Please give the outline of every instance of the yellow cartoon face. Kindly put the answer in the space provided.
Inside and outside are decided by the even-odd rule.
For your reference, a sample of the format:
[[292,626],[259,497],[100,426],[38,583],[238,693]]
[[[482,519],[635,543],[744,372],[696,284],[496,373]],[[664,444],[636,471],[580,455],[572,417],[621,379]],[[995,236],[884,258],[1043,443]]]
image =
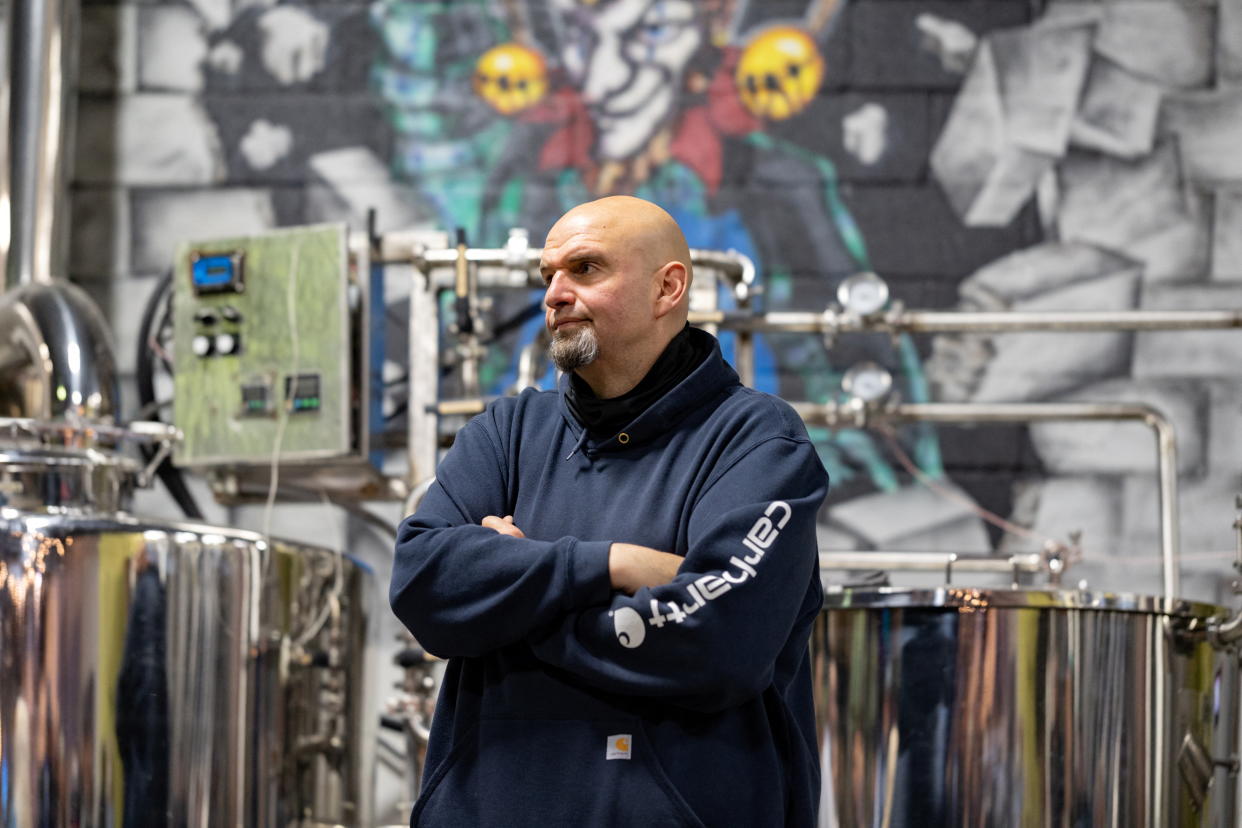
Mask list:
[[741,99],[749,111],[757,117],[772,120],[782,120],[804,110],[813,99],[823,79],[824,62],[815,43],[805,31],[791,26],[777,26],[761,32],[745,48],[736,70],[736,82]]
[[506,43],[494,47],[485,52],[476,63],[473,81],[474,91],[502,115],[512,115],[527,109],[540,101],[547,92],[548,82],[546,65],[542,56],[532,49],[515,43]]

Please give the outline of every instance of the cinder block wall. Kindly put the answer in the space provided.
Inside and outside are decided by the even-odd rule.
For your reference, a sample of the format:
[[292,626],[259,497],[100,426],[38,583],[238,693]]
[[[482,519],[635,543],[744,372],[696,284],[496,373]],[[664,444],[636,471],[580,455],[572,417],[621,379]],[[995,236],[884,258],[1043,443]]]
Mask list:
[[[234,1],[88,3],[84,6],[71,276],[91,288],[110,312],[128,371],[142,305],[178,240],[340,218],[359,224],[368,207],[377,207],[382,227],[463,225],[481,242],[496,243],[508,224],[525,223],[537,240],[563,204],[607,190],[650,192],[676,212],[698,246],[745,246],[759,261],[772,306],[822,308],[842,274],[859,268],[859,256],[828,244],[856,225],[870,265],[909,308],[1237,308],[1242,295],[1242,3],[1169,0],[1043,3],[1014,0],[853,0],[824,17],[821,2],[598,3],[573,19],[546,2],[342,2],[275,5]],[[1235,492],[1240,488],[1238,334],[1196,332],[1080,336],[1040,335],[919,340],[917,373],[941,400],[1142,400],[1163,408],[1179,429],[1186,594],[1225,602]],[[1096,587],[1147,592],[1158,590],[1154,439],[1138,425],[939,429],[932,459],[910,438],[915,458],[973,501],[1053,538],[1081,528],[1090,562],[1079,571]],[[1020,549],[1039,541],[999,537],[961,506],[918,488],[877,440],[875,466],[848,451],[825,450],[843,469],[822,538],[836,548]],[[660,60],[696,31],[695,56],[629,107],[667,93],[675,103],[639,145],[646,166],[611,162],[599,108],[621,98],[617,77]],[[794,24],[810,33],[824,76],[805,102],[779,61],[753,75],[761,91],[768,71],[795,114],[749,109],[730,69],[766,26]],[[492,77],[491,104],[471,87],[476,63],[489,48],[511,42],[544,56],[546,89],[514,104]],[[773,346],[776,390],[797,396],[825,391],[793,362],[844,369],[855,354],[846,347],[824,359],[806,342]],[[610,71],[598,44],[621,43]],[[816,59],[794,58],[805,75]]]

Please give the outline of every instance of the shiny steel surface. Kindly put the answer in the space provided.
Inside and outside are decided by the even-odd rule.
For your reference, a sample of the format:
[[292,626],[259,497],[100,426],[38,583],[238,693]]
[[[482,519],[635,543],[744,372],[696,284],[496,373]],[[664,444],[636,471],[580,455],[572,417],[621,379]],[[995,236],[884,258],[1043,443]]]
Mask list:
[[115,362],[106,321],[89,297],[79,288],[65,281],[24,285],[0,296],[0,417],[9,417],[111,424],[118,418],[117,404],[119,399]]
[[139,465],[135,461],[106,452],[91,450],[68,450],[56,448],[5,448],[0,444],[0,506],[20,511],[58,513],[74,512],[99,514],[120,510],[131,498]]
[[1161,598],[1103,593],[949,588],[938,590],[846,590],[828,595],[812,641],[824,765],[823,826],[1082,826],[1126,828],[1236,827],[1239,681],[1238,650],[1213,646],[1208,628],[1227,614],[1222,608]]
[[1152,406],[1134,403],[888,403],[869,404],[855,398],[843,404],[832,401],[826,403],[792,402],[792,406],[807,424],[824,424],[831,428],[848,427],[861,428],[878,425],[909,422],[952,423],[972,423],[1072,421],[1130,420],[1142,422],[1155,431],[1159,482],[1162,573],[1164,596],[1180,595],[1180,541],[1178,506],[1177,447],[1172,422]]
[[[363,697],[366,603],[363,573],[354,563],[325,548],[289,544],[234,530],[92,513],[90,498],[36,512],[0,507],[0,826],[279,826],[314,823],[362,825],[369,823],[370,763]],[[50,463],[44,491],[68,479],[65,464]],[[27,484],[33,472],[27,468],[2,479]]]
[[0,73],[0,99],[7,99],[8,117],[4,120],[7,142],[4,160],[7,175],[0,182],[0,205],[7,207],[0,216],[0,242],[6,242],[5,284],[9,286],[50,281],[53,277],[66,275],[68,159],[72,158],[78,40],[78,0],[14,0],[8,4],[6,71]]

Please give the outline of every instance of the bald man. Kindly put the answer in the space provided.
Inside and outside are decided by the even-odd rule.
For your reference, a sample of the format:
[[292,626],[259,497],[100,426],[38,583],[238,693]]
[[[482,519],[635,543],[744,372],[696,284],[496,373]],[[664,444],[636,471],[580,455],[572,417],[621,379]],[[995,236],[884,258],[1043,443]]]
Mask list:
[[393,609],[426,649],[449,660],[432,728],[423,785],[411,826],[813,826],[820,788],[807,639],[822,602],[814,521],[828,480],[798,416],[781,400],[741,386],[710,334],[686,326],[691,265],[685,238],[671,217],[656,205],[631,197],[613,197],[574,207],[549,230],[541,262],[552,357],[563,373],[557,392],[527,391],[495,402],[462,429],[419,510],[400,527],[390,597]]

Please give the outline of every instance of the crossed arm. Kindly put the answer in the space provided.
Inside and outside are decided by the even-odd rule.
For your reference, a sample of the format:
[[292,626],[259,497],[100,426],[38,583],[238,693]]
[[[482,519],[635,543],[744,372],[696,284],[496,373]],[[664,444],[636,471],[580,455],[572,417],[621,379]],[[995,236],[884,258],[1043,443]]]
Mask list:
[[687,557],[629,543],[562,537],[552,540],[528,539],[505,510],[504,486],[480,486],[477,479],[491,448],[480,443],[481,431],[467,427],[458,444],[474,446],[469,462],[446,459],[421,508],[401,525],[390,595],[393,610],[428,650],[444,657],[477,657],[523,641],[538,658],[608,692],[657,697],[693,709],[719,709],[751,697],[770,683],[778,654],[819,607],[814,518],[828,482],[811,446],[805,439],[773,438],[742,454],[699,494],[687,528]]
[[[669,583],[674,579],[684,559],[680,556],[636,544],[613,542],[609,549],[609,574],[612,588],[631,596],[643,587],[654,587]],[[501,517],[490,515],[481,520],[481,526],[511,537],[524,538],[525,534],[515,524],[512,515]]]

